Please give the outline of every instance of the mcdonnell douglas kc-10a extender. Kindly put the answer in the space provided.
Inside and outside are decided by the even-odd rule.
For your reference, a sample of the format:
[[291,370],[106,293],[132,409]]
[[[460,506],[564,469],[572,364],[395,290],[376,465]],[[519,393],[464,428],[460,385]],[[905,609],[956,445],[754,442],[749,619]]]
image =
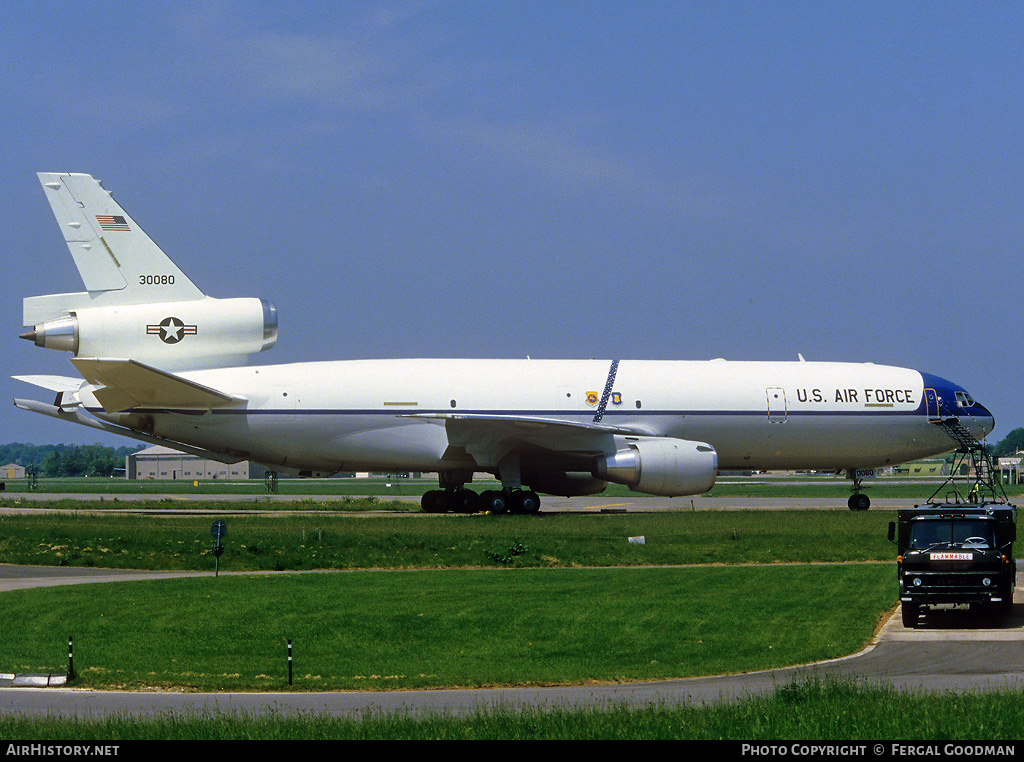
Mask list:
[[[248,355],[272,348],[277,338],[277,311],[268,301],[254,298],[213,298],[201,292],[97,182],[87,174],[39,173],[40,181],[87,291],[25,298],[23,337],[42,347],[68,352],[81,378],[41,375],[15,377],[57,393],[52,403],[15,399],[17,407],[224,462],[251,460],[282,473],[321,477],[344,471],[419,471],[439,473],[439,488],[424,495],[424,510],[536,512],[541,504],[537,492],[568,496],[597,494],[611,481],[653,495],[680,496],[707,493],[720,470],[844,470],[854,481],[851,509],[869,507],[859,481],[864,471],[944,453],[982,438],[994,428],[994,417],[958,384],[914,370],[863,363],[710,361],[421,359],[363,360],[247,366]],[[465,487],[479,471],[499,477],[503,488],[479,494]]]

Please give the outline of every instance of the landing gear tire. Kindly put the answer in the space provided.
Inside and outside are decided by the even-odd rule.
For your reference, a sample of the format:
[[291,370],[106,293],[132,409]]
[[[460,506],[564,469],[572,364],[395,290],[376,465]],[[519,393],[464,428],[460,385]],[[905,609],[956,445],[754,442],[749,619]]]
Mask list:
[[851,511],[867,511],[870,507],[870,500],[867,495],[860,493],[856,493],[851,495],[848,501],[848,506]]
[[451,510],[457,513],[474,513],[478,511],[480,499],[477,493],[465,488],[459,488],[450,493]]
[[442,512],[440,497],[444,494],[439,490],[431,490],[424,493],[421,499],[421,511],[428,513],[437,513]]
[[426,491],[421,499],[421,508],[424,513],[443,513],[447,512],[468,513],[473,513],[480,510],[480,499],[477,493],[465,488],[437,490]]
[[493,490],[486,490],[480,496],[480,506],[482,510],[493,513],[506,513],[509,509],[509,501],[508,496],[505,492]]
[[530,515],[535,514],[540,510],[540,498],[535,492],[528,490],[519,490],[512,493],[510,497],[510,508],[513,513]]

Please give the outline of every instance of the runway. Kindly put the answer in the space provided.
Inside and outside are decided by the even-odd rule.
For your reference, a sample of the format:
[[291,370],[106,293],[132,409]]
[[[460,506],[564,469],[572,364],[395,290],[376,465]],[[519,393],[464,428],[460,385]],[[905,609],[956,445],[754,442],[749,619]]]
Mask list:
[[[765,510],[848,510],[845,498],[681,497],[674,498],[642,495],[562,497],[543,495],[540,513],[580,512],[710,511]],[[315,495],[176,494],[30,493],[7,493],[6,506],[0,506],[0,513],[32,512],[34,503],[74,501],[90,504],[86,510],[131,511],[133,502],[167,503],[169,511],[176,502],[185,509],[192,503],[224,504],[223,511],[236,512],[230,504],[242,502],[266,504],[269,510],[277,503],[309,503],[311,512],[317,504],[345,498],[371,497],[385,501],[400,501],[419,504],[419,497],[406,495],[349,495],[343,496]],[[906,498],[876,498],[872,500],[872,510],[894,510],[909,505]],[[71,508],[55,508],[50,510],[66,512]],[[146,513],[162,510],[146,507]],[[204,512],[212,513],[217,511],[204,508]],[[416,512],[409,515],[431,515]]]
[[[938,611],[925,614],[915,629],[903,628],[898,609],[863,652],[843,659],[764,672],[653,682],[537,688],[311,693],[159,693],[91,691],[71,688],[0,688],[0,715],[46,717],[98,718],[109,715],[137,717],[221,713],[252,715],[268,714],[356,717],[372,713],[388,713],[465,715],[491,709],[554,709],[706,705],[767,693],[796,681],[833,678],[865,685],[886,686],[918,692],[966,692],[1024,688],[1024,605],[1018,603],[1002,622],[988,622],[969,617],[963,611]],[[207,573],[147,572],[8,566],[0,566],[0,591],[57,585],[188,576]]]

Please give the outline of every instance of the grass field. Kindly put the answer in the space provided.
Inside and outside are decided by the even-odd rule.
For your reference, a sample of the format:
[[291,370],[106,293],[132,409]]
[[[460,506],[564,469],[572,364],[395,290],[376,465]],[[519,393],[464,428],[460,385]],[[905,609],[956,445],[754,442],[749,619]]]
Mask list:
[[[228,533],[219,569],[231,571],[394,568],[558,567],[801,562],[893,561],[894,549],[885,536],[894,511],[719,511],[641,512],[602,515],[560,514],[531,516],[457,515],[369,515],[299,514],[227,516]],[[213,570],[211,521],[197,504],[194,517],[94,512],[0,516],[0,562],[9,563],[117,568]],[[644,545],[628,542],[630,538],[643,537]]]
[[241,576],[94,585],[10,593],[4,596],[5,619],[21,623],[0,633],[0,663],[20,673],[66,669],[66,634],[74,634],[77,686],[96,688],[158,688],[247,691],[287,689],[286,642],[293,640],[297,688],[304,690],[402,689],[499,685],[541,685],[657,679],[764,669],[840,656],[857,650],[870,638],[880,615],[894,603],[893,574],[882,565],[778,565],[753,567],[469,570]]
[[[949,747],[951,755],[962,745],[977,754],[970,742],[1013,742],[1024,725],[1024,703],[1017,692],[996,692],[974,695],[921,696],[879,688],[858,688],[842,683],[814,683],[784,687],[771,696],[752,698],[714,707],[540,711],[536,710],[483,712],[467,718],[438,715],[423,717],[383,713],[354,720],[312,716],[243,718],[229,715],[169,716],[153,720],[128,718],[80,720],[45,719],[40,721],[0,718],[0,738],[49,741],[184,740],[376,740],[380,739],[441,740],[703,740],[834,742],[845,740],[914,741],[940,739],[931,753],[937,756]],[[818,759],[801,744],[792,756]],[[788,744],[775,752],[779,756],[791,753]],[[884,743],[883,755],[893,754],[890,743]],[[924,754],[932,748],[917,747],[917,754]],[[1001,753],[1012,755],[1012,746]],[[861,756],[875,753],[866,748]]]
[[[228,517],[228,538],[219,571],[406,570],[402,575],[376,572],[280,577],[236,576],[39,590],[4,595],[5,614],[23,625],[0,632],[0,664],[13,671],[45,671],[59,667],[66,633],[76,633],[80,648],[111,649],[88,660],[95,669],[80,671],[85,685],[133,685],[218,689],[225,675],[244,675],[224,684],[239,691],[281,683],[266,678],[287,637],[302,643],[317,687],[336,688],[555,683],[672,677],[765,668],[842,655],[859,649],[868,639],[880,615],[896,601],[891,564],[843,565],[844,561],[890,561],[885,512],[812,511],[684,512],[599,515],[503,516],[282,515]],[[86,513],[0,516],[0,563],[213,571],[208,518]],[[225,663],[208,663],[208,653],[224,655]],[[237,663],[245,653],[262,654],[250,663]],[[127,666],[125,653],[140,660]]]

